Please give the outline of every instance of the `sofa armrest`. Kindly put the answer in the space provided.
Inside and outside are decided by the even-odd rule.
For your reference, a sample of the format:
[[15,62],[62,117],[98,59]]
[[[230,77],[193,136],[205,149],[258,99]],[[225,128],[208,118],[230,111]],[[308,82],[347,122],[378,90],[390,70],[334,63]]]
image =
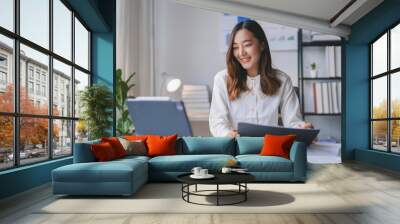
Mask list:
[[79,143],[75,143],[74,148],[73,159],[73,163],[78,163],[95,162],[96,160],[91,150],[91,145],[99,143],[101,141],[96,140],[94,141]]
[[307,166],[307,153],[305,143],[301,142],[295,141],[292,145],[290,152],[290,159],[293,163],[293,177],[295,181],[304,181],[306,180]]

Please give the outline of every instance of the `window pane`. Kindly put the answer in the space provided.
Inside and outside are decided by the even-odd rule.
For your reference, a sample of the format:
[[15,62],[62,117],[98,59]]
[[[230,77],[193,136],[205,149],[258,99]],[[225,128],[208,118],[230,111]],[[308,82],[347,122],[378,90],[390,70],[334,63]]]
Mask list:
[[1,0],[0,3],[0,26],[7,29],[11,31],[14,31],[13,24],[14,24],[13,21],[14,13],[13,0]]
[[53,96],[53,115],[61,116],[66,117],[72,117],[72,83],[71,66],[65,64],[59,61],[54,59],[53,62],[53,92],[52,90]]
[[83,120],[78,120],[80,121],[75,121],[75,142],[83,142],[88,140],[88,131],[86,122]]
[[0,116],[0,166],[0,170],[5,168],[12,167],[14,163],[13,148],[13,118],[10,116]]
[[373,87],[372,91],[373,95],[373,114],[372,118],[387,118],[387,77],[385,76],[373,80]]
[[21,48],[20,79],[21,83],[20,96],[20,108],[22,113],[29,114],[35,114],[48,115],[48,106],[49,102],[48,91],[48,56],[37,51],[22,44],[21,43]]
[[85,87],[89,85],[89,75],[80,71],[81,70],[75,69],[75,117],[79,117],[81,113],[81,109],[79,105],[80,103],[80,99],[79,101],[81,90],[82,92],[85,88]]
[[391,74],[391,116],[400,118],[400,92],[398,88],[400,85],[400,72],[393,74]]
[[86,122],[83,120],[78,120],[80,121],[75,121],[75,143],[79,142],[83,142],[88,141],[89,137],[88,136],[88,130]]
[[373,121],[372,124],[372,131],[373,149],[381,150],[383,151],[387,151],[387,121]]
[[58,157],[72,154],[72,121],[70,120],[53,120],[53,157]]
[[59,0],[53,0],[53,18],[54,16],[53,25],[53,51],[58,54],[70,60],[71,60],[71,52],[72,46],[71,42],[72,34],[72,23],[71,25],[72,12]]
[[376,75],[387,71],[387,33],[380,38],[373,44],[373,51],[372,55],[373,65],[372,63],[373,69],[373,75]]
[[36,1],[28,0],[20,0],[20,31],[22,36],[33,42],[34,42],[43,47],[48,48],[49,42],[49,0],[34,0]]
[[393,152],[400,153],[400,120],[394,120],[392,121],[391,122],[391,143],[392,141],[391,147],[391,151]]
[[2,35],[0,35],[0,111],[5,112],[14,112],[14,87],[13,58],[13,40]]
[[394,69],[400,67],[400,24],[391,30],[391,69]]
[[75,20],[75,63],[79,65],[84,68],[89,69],[89,33],[86,29],[80,22],[76,17]]
[[48,149],[48,119],[38,118],[22,117],[20,120],[20,163],[23,164],[33,163],[38,161],[45,160],[49,158]]

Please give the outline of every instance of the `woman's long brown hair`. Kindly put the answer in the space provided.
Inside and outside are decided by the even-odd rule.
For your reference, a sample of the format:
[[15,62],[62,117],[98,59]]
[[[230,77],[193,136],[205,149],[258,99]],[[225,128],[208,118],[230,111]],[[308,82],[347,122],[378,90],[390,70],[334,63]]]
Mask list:
[[230,38],[229,48],[226,55],[227,71],[228,75],[227,84],[228,94],[231,101],[235,100],[241,93],[249,90],[246,83],[247,73],[233,54],[233,44],[236,33],[241,29],[245,29],[251,32],[254,36],[260,42],[261,46],[264,46],[260,57],[259,66],[258,70],[260,74],[260,83],[262,92],[266,95],[270,96],[275,94],[278,90],[282,82],[278,79],[276,70],[272,68],[271,55],[267,39],[265,34],[263,30],[259,24],[255,21],[251,20],[247,20],[239,23],[234,27],[231,33]]

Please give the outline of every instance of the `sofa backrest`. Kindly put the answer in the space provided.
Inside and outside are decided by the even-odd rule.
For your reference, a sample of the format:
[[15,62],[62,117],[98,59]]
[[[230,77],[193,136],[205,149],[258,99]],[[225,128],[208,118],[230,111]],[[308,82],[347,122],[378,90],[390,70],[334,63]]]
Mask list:
[[[190,155],[203,154],[221,154],[232,155],[255,154],[259,154],[263,145],[263,137],[237,137],[236,139],[228,137],[182,137],[177,140],[177,154],[186,154]],[[74,154],[73,159],[74,163],[91,162],[97,161],[96,160],[91,150],[90,144],[99,144],[101,140],[95,140],[79,143],[75,143]]]
[[100,140],[92,140],[94,141],[89,141],[77,143],[75,143],[74,148],[73,159],[73,163],[77,163],[94,162],[96,161],[94,155],[91,150],[91,145],[100,143]]
[[226,137],[182,137],[177,143],[177,154],[187,154],[191,155],[198,154],[220,154],[235,155],[235,142],[234,138]]
[[251,154],[259,154],[263,146],[264,141],[264,137],[237,137],[236,140],[237,144],[236,145],[236,155]]

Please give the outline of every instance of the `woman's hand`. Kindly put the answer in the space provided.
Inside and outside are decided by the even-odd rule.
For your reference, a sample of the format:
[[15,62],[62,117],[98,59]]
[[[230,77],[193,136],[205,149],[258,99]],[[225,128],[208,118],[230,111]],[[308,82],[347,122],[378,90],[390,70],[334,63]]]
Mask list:
[[229,132],[229,136],[233,138],[240,136],[239,135],[238,131],[237,130],[233,130]]
[[305,122],[302,124],[297,125],[298,128],[311,129],[315,128],[314,127],[311,123],[307,122]]

